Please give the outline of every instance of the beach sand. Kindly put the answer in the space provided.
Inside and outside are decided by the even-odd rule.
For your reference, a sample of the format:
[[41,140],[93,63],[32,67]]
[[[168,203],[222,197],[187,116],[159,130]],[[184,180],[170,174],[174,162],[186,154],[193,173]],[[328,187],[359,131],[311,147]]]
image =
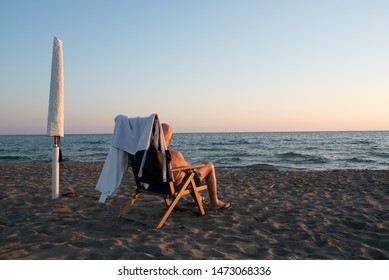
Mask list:
[[[233,204],[232,208],[221,211],[208,211],[206,216],[199,216],[189,211],[175,210],[160,231],[142,222],[157,224],[158,216],[164,208],[164,204],[154,199],[141,199],[131,211],[136,222],[118,218],[121,209],[134,192],[134,183],[130,170],[120,190],[104,204],[98,203],[99,193],[94,189],[104,163],[62,163],[60,169],[60,199],[51,200],[51,163],[0,163],[0,259],[223,259],[389,259],[389,171],[350,170],[342,171],[298,172],[249,170],[217,170],[220,198]],[[184,200],[187,206],[191,201]],[[209,203],[204,208],[209,210]]]

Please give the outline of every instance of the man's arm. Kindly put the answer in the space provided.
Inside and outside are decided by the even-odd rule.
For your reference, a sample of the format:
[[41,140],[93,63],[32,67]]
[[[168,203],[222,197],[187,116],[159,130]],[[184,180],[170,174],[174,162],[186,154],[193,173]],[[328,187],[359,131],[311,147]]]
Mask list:
[[171,158],[171,162],[172,168],[180,167],[184,166],[188,166],[190,165],[184,158],[181,152],[180,152],[176,150],[170,150]]
[[[190,165],[184,158],[181,152],[174,150],[169,150],[170,152],[171,157],[171,161],[170,163],[173,169],[176,168],[184,166],[188,166]],[[181,171],[176,171],[178,172],[174,172],[175,184],[175,185],[179,185],[182,181],[182,180],[185,175],[185,173]]]

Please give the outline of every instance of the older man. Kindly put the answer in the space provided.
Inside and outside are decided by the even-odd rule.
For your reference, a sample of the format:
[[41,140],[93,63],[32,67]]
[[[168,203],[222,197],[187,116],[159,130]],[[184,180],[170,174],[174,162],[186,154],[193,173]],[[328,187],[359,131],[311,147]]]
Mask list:
[[[231,203],[227,203],[222,201],[218,199],[217,192],[217,181],[214,166],[212,162],[203,162],[205,166],[197,169],[198,173],[196,175],[199,182],[205,180],[207,185],[210,199],[210,208],[213,210],[223,209],[231,207]],[[167,124],[162,124],[166,145],[167,145],[171,155],[171,162],[172,168],[184,166],[191,166],[184,158],[180,151],[170,149],[170,144],[172,140],[173,135],[173,131],[171,127]],[[175,185],[179,185],[182,181],[185,175],[181,170],[178,174],[174,174],[175,180]]]

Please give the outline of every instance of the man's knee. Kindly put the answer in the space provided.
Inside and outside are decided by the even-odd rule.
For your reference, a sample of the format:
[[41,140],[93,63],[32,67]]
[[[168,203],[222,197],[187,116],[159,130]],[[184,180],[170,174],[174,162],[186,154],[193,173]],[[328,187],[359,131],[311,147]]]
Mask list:
[[210,162],[205,162],[206,167],[212,171],[214,171],[215,167],[214,169],[214,164],[213,163],[209,161]]

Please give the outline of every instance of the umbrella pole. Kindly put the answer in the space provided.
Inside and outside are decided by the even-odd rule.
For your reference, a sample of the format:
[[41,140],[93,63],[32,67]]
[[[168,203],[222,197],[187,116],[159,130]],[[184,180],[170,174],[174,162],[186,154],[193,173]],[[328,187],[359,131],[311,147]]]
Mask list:
[[52,199],[58,199],[59,195],[59,156],[60,146],[59,148],[60,137],[58,136],[54,136],[53,156],[52,161]]

